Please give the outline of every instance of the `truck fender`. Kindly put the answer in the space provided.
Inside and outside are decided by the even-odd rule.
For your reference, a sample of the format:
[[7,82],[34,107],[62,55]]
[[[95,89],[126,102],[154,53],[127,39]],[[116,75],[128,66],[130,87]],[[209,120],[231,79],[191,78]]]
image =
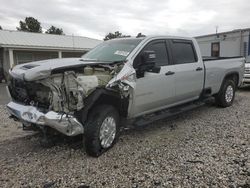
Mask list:
[[[111,99],[113,104],[110,104],[117,108],[119,109],[117,109],[121,114],[125,115],[127,112],[128,104],[128,100],[125,100],[128,98],[124,98],[122,99],[119,93],[114,91],[108,90],[104,88],[98,88],[90,94],[84,101],[84,107],[79,111],[75,114],[79,121],[84,125],[88,117],[88,115],[91,109],[95,107],[94,106],[101,104],[109,104],[109,101],[106,101],[107,98]],[[123,102],[125,105],[124,109],[121,109],[122,106],[124,106]],[[104,100],[101,99],[105,98],[104,99]]]
[[226,73],[221,83],[220,89],[219,92],[221,91],[221,87],[222,88],[225,81],[226,80],[230,78],[235,81],[236,86],[238,86],[239,82],[239,73],[235,71],[230,72]]

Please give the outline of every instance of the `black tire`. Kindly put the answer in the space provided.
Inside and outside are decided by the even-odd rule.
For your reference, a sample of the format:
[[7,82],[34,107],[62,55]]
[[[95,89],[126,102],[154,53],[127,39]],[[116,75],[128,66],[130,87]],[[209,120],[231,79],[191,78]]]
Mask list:
[[[224,108],[227,107],[231,106],[233,103],[235,96],[236,85],[234,81],[229,79],[228,79],[224,81],[219,92],[215,97],[216,104],[219,106]],[[232,89],[232,97],[228,99],[232,99],[231,100],[227,100],[226,98],[227,94],[227,90],[230,86]]]
[[[117,111],[113,106],[109,105],[101,105],[94,108],[93,109],[89,114],[87,122],[85,126],[85,137],[84,135],[85,141],[85,146],[87,154],[94,157],[97,157],[108,150],[113,147],[113,146],[116,142],[119,136],[120,131],[119,120],[119,115]],[[112,143],[109,147],[105,148],[102,146],[100,138],[100,131],[102,124],[107,117],[111,117],[114,119],[116,126],[116,131],[114,139]]]

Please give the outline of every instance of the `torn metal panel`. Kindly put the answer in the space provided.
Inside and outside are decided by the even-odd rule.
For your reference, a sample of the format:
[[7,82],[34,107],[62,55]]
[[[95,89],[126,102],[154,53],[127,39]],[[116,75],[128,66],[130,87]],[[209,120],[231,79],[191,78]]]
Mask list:
[[132,65],[128,63],[125,63],[121,71],[111,79],[107,85],[107,87],[112,87],[120,82],[124,83],[128,85],[133,88],[135,88],[136,82],[135,83],[136,79],[136,75],[135,77],[136,72]]

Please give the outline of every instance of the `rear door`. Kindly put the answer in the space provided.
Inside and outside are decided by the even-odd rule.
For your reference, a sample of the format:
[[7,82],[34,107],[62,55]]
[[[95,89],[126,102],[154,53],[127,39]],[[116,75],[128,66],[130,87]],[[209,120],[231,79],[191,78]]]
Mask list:
[[155,40],[148,43],[138,55],[134,61],[134,66],[140,55],[144,50],[154,51],[156,55],[156,65],[161,67],[160,73],[145,72],[144,77],[138,78],[136,82],[136,87],[134,95],[132,111],[133,116],[136,116],[159,109],[165,106],[173,103],[175,94],[175,78],[174,71],[175,73],[174,67],[170,62],[169,52],[167,48],[166,40]]
[[204,66],[202,60],[198,60],[198,56],[197,56],[193,42],[190,40],[169,40],[171,51],[173,61],[175,69],[175,81],[176,97],[175,95],[176,102],[180,103],[189,101],[198,98],[202,92],[204,80]]

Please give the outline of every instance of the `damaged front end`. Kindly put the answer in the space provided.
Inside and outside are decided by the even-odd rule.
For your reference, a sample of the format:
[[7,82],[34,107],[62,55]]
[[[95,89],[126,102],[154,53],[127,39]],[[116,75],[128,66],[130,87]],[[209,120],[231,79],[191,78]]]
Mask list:
[[[11,78],[8,86],[9,92],[13,100],[7,106],[9,112],[14,116],[24,123],[28,123],[38,125],[51,127],[59,132],[69,136],[79,135],[84,133],[84,120],[78,115],[83,112],[82,116],[86,116],[88,110],[84,110],[87,105],[86,102],[89,96],[91,96],[99,89],[100,89],[114,93],[121,98],[128,98],[130,91],[135,85],[135,71],[132,66],[124,62],[114,63],[102,63],[84,62],[80,59],[77,59],[75,64],[73,65],[62,63],[62,66],[57,62],[51,66],[44,69],[42,67],[42,63],[31,63],[17,66],[10,72]],[[55,64],[59,64],[56,68]]]

